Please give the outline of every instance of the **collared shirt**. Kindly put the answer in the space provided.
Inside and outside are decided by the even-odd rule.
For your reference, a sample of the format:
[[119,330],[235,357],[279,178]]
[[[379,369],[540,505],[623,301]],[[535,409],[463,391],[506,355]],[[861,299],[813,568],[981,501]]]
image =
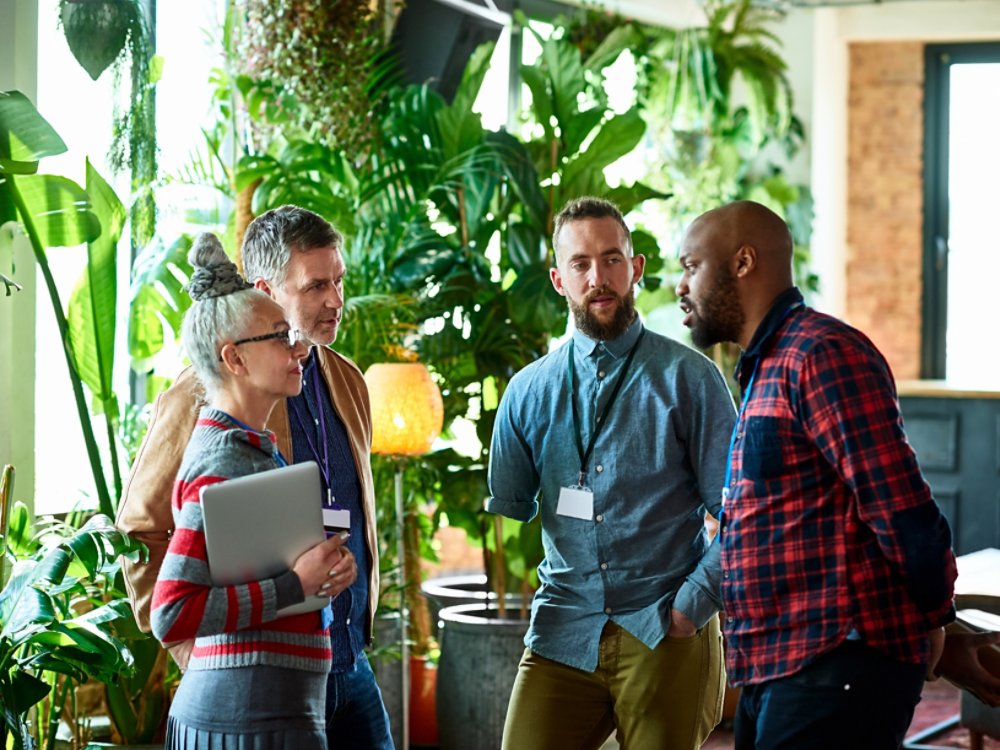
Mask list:
[[[321,378],[321,404],[317,405],[313,386],[317,361],[314,349],[303,363],[303,388],[299,395],[288,399],[292,443],[295,461],[314,461],[322,465],[326,456],[329,460],[328,474],[332,494],[338,506],[350,512],[351,527],[347,546],[354,556],[358,568],[357,581],[332,601],[333,620],[330,626],[330,637],[333,649],[332,672],[351,671],[357,657],[365,645],[364,631],[368,601],[368,557],[358,474],[344,425],[334,408],[325,383]],[[326,455],[317,443],[317,423],[325,423],[327,448]],[[321,471],[323,496],[316,501],[323,502],[327,491],[327,476]],[[318,408],[323,408],[323,420],[319,420]],[[313,446],[319,449],[321,456],[314,455]],[[309,422],[304,425],[300,416],[306,416]],[[307,440],[305,429],[311,430]]]
[[[569,346],[563,345],[522,370],[509,383],[498,410],[490,452],[488,510],[527,522],[540,510],[545,558],[539,568],[540,587],[534,598],[526,645],[541,656],[587,671],[596,670],[600,633],[609,618],[653,649],[669,629],[671,605],[701,626],[719,610],[719,544],[710,544],[704,528],[705,512],[719,513],[728,442],[735,416],[732,399],[716,366],[699,352],[647,330],[638,346],[619,393],[598,435],[588,469],[587,484],[594,492],[592,521],[556,514],[560,488],[576,485],[580,468],[567,372]],[[618,339],[598,343],[578,331],[574,335],[576,394],[582,442],[586,445],[644,326],[638,319]]]
[[733,444],[730,484],[722,521],[723,607],[726,614],[727,673],[733,685],[757,683],[791,674],[855,634],[867,644],[900,661],[919,664],[927,658],[927,631],[953,619],[952,594],[956,571],[949,526],[934,501],[903,431],[892,374],[882,355],[863,334],[840,321],[804,306],[801,294],[794,287],[778,297],[740,361],[738,375],[742,388],[749,388]]

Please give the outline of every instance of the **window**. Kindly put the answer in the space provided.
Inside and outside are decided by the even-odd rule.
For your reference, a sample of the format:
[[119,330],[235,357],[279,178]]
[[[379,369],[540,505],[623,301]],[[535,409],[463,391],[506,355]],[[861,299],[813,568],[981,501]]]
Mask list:
[[[94,83],[72,56],[59,23],[59,0],[38,0],[37,108],[67,143],[68,153],[41,161],[43,172],[65,175],[83,186],[87,156],[127,205],[129,198],[129,175],[113,176],[105,161],[110,141],[113,101],[112,70],[105,71]],[[86,508],[97,507],[94,485],[61,348],[49,298],[39,281],[37,294],[35,417],[35,511],[40,514],[65,512],[77,505]],[[187,159],[191,148],[199,142],[199,128],[209,107],[210,87],[207,74],[218,58],[214,40],[201,29],[220,29],[224,3],[220,0],[173,0],[159,5],[156,28],[158,52],[164,59],[163,75],[157,90],[159,166],[162,174],[174,174]],[[125,342],[129,285],[127,239],[119,245],[118,313],[114,387],[124,402],[128,389],[128,356]],[[82,248],[61,248],[51,254],[51,267],[65,306],[87,260]],[[158,193],[160,230],[165,238],[175,238],[182,227],[180,215],[195,202],[177,189]],[[107,438],[101,415],[93,419],[99,445],[106,451]]]
[[984,343],[984,302],[993,298],[1000,273],[1000,248],[997,243],[996,214],[1000,199],[997,177],[1000,172],[1000,141],[996,136],[996,123],[1000,118],[1000,42],[992,43],[930,45],[926,48],[924,222],[922,377],[969,383],[978,386],[1000,386],[1000,350]]

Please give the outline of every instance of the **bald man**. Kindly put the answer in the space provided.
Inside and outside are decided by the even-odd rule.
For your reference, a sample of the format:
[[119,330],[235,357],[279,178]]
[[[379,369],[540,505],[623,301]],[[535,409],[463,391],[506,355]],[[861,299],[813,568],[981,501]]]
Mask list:
[[792,237],[782,218],[760,204],[742,200],[705,213],[690,226],[680,256],[683,273],[676,290],[694,343],[701,347],[731,340],[742,348],[737,374],[744,398],[732,439],[721,526],[727,673],[732,684],[743,686],[735,724],[736,749],[865,748],[895,750],[902,742],[929,668],[936,662],[944,641],[943,626],[954,619],[953,586],[956,573],[950,530],[930,492],[903,431],[892,374],[883,356],[865,335],[838,320],[807,307],[792,280]]

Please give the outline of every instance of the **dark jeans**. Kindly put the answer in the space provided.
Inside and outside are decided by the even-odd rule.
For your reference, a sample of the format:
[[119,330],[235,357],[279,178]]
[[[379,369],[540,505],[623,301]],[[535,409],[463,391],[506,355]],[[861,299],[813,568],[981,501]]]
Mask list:
[[896,750],[900,747],[920,697],[925,671],[924,666],[901,663],[858,641],[847,641],[793,675],[742,688],[734,722],[735,750]]
[[326,712],[327,716],[327,734],[328,746],[340,750],[395,750],[391,735],[388,715],[384,706],[381,693],[366,655],[362,652],[358,658],[354,670],[329,674],[327,682]]

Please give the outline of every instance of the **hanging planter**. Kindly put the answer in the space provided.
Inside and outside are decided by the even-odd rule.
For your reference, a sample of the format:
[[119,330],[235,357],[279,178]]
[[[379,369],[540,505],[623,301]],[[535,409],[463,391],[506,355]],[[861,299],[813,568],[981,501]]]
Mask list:
[[64,33],[71,51],[79,63],[95,81],[121,54],[126,44],[130,30],[138,21],[137,9],[134,0],[60,0],[60,15]]

